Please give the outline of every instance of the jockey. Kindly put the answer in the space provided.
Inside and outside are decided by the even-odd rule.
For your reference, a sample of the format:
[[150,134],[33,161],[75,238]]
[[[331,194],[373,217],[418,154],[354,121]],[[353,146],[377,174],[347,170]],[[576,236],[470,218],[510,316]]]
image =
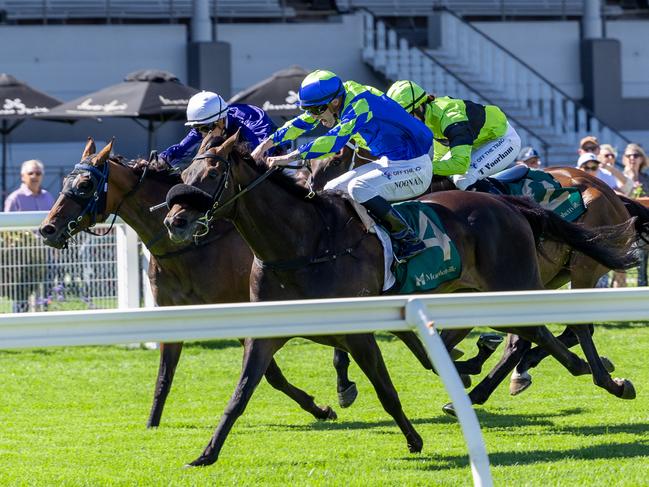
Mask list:
[[515,130],[509,123],[505,115],[498,107],[491,105],[481,105],[470,101],[445,97],[436,97],[426,93],[424,89],[412,81],[401,80],[394,83],[388,91],[387,95],[396,101],[416,118],[424,122],[435,137],[436,147],[445,146],[450,148],[442,154],[435,153],[433,171],[435,175],[452,176],[456,187],[461,190],[480,190],[489,191],[491,187],[480,180],[503,170],[514,164],[521,147],[521,140]]
[[270,135],[276,130],[276,126],[265,112],[260,108],[252,105],[240,104],[234,104],[228,105],[220,95],[207,91],[203,91],[192,96],[187,105],[187,121],[185,125],[192,128],[181,142],[171,146],[157,156],[171,166],[178,166],[194,156],[205,134],[212,130],[218,136],[229,137],[239,130],[241,139],[253,148]]
[[424,193],[432,180],[432,166],[428,152],[432,143],[431,133],[423,124],[409,116],[401,107],[377,89],[351,81],[344,82],[331,71],[317,70],[308,75],[302,82],[299,92],[300,107],[306,112],[287,123],[255,149],[252,155],[256,159],[261,159],[267,150],[278,144],[295,139],[305,132],[313,130],[320,124],[329,129],[326,134],[300,146],[295,151],[283,156],[268,158],[269,166],[284,166],[298,160],[315,159],[328,156],[341,150],[352,137],[363,140],[373,155],[379,159],[352,170],[326,184],[325,190],[339,190],[349,194],[351,198],[364,206],[391,234],[397,245],[396,257],[400,260],[409,258],[424,250],[426,246],[389,202],[414,198]]

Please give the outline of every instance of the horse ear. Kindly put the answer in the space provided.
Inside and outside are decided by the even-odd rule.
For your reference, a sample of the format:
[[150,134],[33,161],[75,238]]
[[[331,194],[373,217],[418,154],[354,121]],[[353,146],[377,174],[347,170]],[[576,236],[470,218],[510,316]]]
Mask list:
[[211,131],[204,136],[204,137],[198,150],[198,154],[201,154],[205,152],[213,146],[213,142],[216,137],[216,135]]
[[99,166],[103,165],[108,159],[112,150],[114,141],[114,136],[109,142],[100,152],[94,159],[93,162],[94,165]]
[[221,152],[223,152],[227,154],[231,151],[238,141],[240,130],[241,129],[239,129],[221,145]]
[[92,155],[96,153],[96,147],[94,141],[92,137],[88,137],[86,145],[81,158],[82,161],[86,159]]

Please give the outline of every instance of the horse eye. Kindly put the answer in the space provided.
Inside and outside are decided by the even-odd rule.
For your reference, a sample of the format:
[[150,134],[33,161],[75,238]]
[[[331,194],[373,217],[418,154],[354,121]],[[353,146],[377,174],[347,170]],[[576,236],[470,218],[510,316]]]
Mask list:
[[208,175],[210,178],[215,179],[218,177],[218,172],[214,169],[212,169],[208,171]]
[[90,181],[84,180],[79,182],[77,187],[79,191],[85,192],[91,190],[92,186],[92,184]]

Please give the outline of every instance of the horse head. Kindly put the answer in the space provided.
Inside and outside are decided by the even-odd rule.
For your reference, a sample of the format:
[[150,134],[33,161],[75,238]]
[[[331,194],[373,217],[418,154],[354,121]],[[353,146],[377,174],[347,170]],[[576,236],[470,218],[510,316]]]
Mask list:
[[237,163],[230,157],[238,140],[239,131],[224,141],[222,137],[214,135],[210,132],[206,136],[192,162],[181,174],[183,183],[175,186],[168,192],[166,201],[169,211],[164,221],[171,239],[176,242],[188,241],[197,235],[206,233],[213,218],[217,216],[224,218],[228,218],[228,213],[219,209],[220,204],[234,196],[235,185],[230,182],[233,168]]
[[113,205],[108,193],[108,159],[113,147],[113,139],[97,154],[94,140],[89,137],[80,161],[64,179],[62,189],[56,201],[48,214],[39,227],[39,231],[44,240],[45,244],[55,248],[66,248],[68,240],[79,232],[87,229],[96,223],[105,221]]

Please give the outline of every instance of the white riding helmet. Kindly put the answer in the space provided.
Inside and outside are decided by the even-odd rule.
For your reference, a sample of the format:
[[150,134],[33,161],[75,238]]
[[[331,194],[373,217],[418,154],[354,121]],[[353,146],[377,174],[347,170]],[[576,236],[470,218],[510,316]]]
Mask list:
[[224,118],[227,116],[228,103],[222,97],[215,93],[207,91],[201,91],[191,97],[188,103],[186,112],[187,116],[187,121],[184,125],[192,127],[212,123]]

